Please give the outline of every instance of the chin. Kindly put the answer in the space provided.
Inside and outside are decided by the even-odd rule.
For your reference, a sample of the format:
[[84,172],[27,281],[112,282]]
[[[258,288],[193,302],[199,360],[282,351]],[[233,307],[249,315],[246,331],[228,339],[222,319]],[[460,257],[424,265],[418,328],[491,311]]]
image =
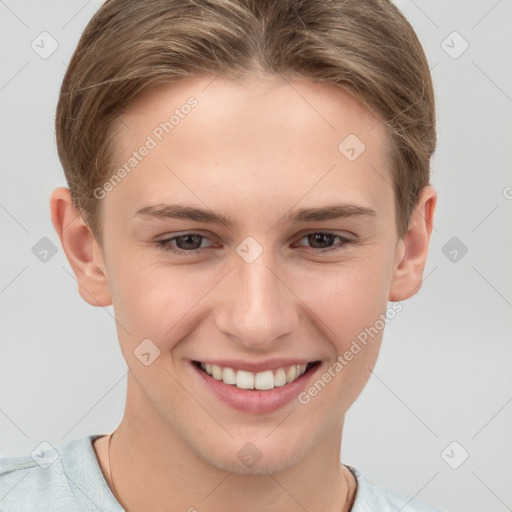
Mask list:
[[196,452],[197,455],[206,462],[220,470],[240,475],[251,475],[256,476],[276,474],[288,471],[302,461],[307,454],[308,446],[301,445],[300,449],[296,449],[292,446],[288,446],[286,450],[281,449],[277,450],[271,445],[274,443],[265,443],[263,439],[260,445],[264,444],[268,445],[260,450],[251,442],[236,442],[238,449],[231,449],[227,445],[222,446],[220,451],[210,449],[206,452]]

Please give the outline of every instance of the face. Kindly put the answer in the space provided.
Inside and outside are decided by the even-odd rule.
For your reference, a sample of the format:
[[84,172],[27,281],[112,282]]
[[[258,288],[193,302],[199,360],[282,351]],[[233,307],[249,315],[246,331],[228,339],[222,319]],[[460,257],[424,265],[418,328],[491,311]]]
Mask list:
[[[339,436],[345,413],[362,390],[375,363],[383,330],[368,339],[350,359],[344,356],[365,329],[381,324],[386,311],[393,272],[403,255],[403,241],[397,237],[386,128],[345,90],[300,80],[250,79],[241,84],[208,77],[162,86],[137,100],[119,121],[116,133],[116,163],[126,170],[99,191],[102,203],[103,242],[101,258],[116,316],[120,345],[130,371],[126,414],[181,441],[183,447],[214,466],[239,473],[278,471],[293,466]],[[252,470],[246,455],[262,456]]]

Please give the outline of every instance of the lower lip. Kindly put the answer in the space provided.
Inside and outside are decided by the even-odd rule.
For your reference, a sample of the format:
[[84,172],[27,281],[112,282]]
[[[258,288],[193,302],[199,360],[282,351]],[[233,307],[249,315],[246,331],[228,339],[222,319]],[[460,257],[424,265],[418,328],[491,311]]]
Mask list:
[[271,390],[247,390],[241,389],[234,385],[230,385],[226,384],[222,381],[217,380],[191,363],[193,368],[210,390],[223,402],[229,406],[238,410],[251,413],[258,414],[271,412],[277,410],[298,397],[299,394],[307,387],[308,383],[312,377],[317,371],[320,365],[315,366],[291,383],[284,386],[276,387]]

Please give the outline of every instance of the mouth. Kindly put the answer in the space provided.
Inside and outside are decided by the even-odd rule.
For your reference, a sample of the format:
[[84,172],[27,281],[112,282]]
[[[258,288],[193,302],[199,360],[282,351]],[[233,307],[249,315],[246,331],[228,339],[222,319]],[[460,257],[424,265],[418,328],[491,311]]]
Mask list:
[[[226,362],[215,364],[193,360],[191,362],[196,374],[213,396],[229,406],[240,411],[256,414],[269,413],[276,410],[293,401],[306,387],[320,366],[322,361],[300,362],[279,366],[275,363],[273,368],[258,365],[251,365],[242,363]],[[251,368],[258,371],[248,371]]]
[[295,364],[262,371],[257,373],[229,367],[224,367],[212,364],[193,361],[193,363],[202,371],[217,381],[221,381],[225,384],[246,390],[257,390],[264,391],[271,390],[277,387],[282,387],[292,383],[319,364],[319,361],[315,361],[304,364]]

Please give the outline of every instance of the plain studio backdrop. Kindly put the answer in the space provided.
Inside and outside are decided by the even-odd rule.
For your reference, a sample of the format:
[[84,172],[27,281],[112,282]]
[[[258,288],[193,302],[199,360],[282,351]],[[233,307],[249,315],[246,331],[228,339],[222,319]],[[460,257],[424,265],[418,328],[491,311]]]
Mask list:
[[[370,480],[446,510],[503,512],[512,510],[512,371],[511,327],[512,297],[511,277],[512,145],[512,57],[512,1],[396,0],[422,41],[432,71],[438,108],[438,147],[432,163],[432,183],[438,193],[438,203],[422,289],[412,298],[402,302],[403,310],[386,326],[380,356],[366,388],[348,412],[344,429],[342,461],[355,466]],[[49,200],[53,188],[66,184],[55,146],[54,119],[58,93],[65,69],[83,29],[101,3],[96,0],[24,1],[0,1],[1,72],[0,81],[1,226],[0,281],[1,341],[0,374],[0,455],[7,456],[30,454],[43,440],[55,446],[84,435],[108,433],[119,424],[124,408],[127,368],[118,346],[112,308],[94,308],[80,299],[75,279],[50,221]]]

